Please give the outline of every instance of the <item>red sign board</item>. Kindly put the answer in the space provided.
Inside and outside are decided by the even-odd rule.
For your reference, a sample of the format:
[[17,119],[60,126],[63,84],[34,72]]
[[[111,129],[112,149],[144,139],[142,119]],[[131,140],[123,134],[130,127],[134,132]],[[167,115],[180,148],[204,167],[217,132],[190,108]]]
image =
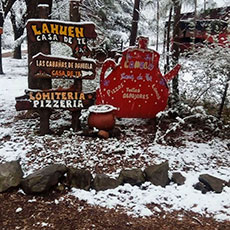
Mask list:
[[37,78],[56,78],[77,79],[94,79],[95,77],[96,62],[93,60],[88,59],[84,60],[79,60],[75,58],[64,58],[47,55],[41,54],[43,53],[39,53],[33,57],[32,62],[30,65],[32,75]]
[[[129,48],[123,52],[121,62],[117,65],[113,60],[107,60],[103,65],[100,80],[100,87],[97,91],[97,104],[109,104],[118,108],[116,115],[117,117],[140,118],[153,118],[158,112],[163,111],[166,107],[169,94],[169,90],[166,82],[176,76],[180,68],[179,64],[171,71],[163,77],[158,66],[160,55],[156,52],[147,48],[147,38],[140,38],[138,47],[133,47]],[[105,77],[107,70],[111,70],[107,77]]]

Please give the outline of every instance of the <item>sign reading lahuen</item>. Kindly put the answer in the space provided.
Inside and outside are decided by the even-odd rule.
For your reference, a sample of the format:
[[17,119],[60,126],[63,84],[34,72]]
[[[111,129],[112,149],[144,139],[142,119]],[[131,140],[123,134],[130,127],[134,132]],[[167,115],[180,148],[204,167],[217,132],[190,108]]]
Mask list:
[[95,77],[95,73],[96,65],[95,61],[90,59],[82,60],[78,60],[74,58],[63,58],[46,55],[42,54],[43,53],[39,53],[33,57],[31,65],[31,73],[32,73],[34,77],[41,78],[62,78],[73,79],[71,78],[80,79],[94,79]]
[[[26,90],[26,99],[24,95],[23,98],[18,97],[16,100],[19,104],[16,104],[16,108],[18,111],[24,109],[26,106],[26,109],[42,108],[61,109],[80,109],[87,108],[92,105],[94,104],[95,97],[95,93],[86,93],[73,91],[63,90],[53,90],[37,91],[33,90],[33,91],[28,90],[27,92]],[[26,104],[22,105],[24,104],[19,102],[22,101]]]
[[31,19],[33,20],[28,20],[27,24],[27,28],[28,38],[33,42],[45,42],[43,41],[52,42],[61,42],[66,44],[72,48],[72,50],[75,50],[80,53],[82,48],[82,53],[87,46],[87,38],[96,38],[97,35],[95,31],[95,25],[92,23],[85,23],[87,22],[82,23],[64,22],[55,20],[37,19]]

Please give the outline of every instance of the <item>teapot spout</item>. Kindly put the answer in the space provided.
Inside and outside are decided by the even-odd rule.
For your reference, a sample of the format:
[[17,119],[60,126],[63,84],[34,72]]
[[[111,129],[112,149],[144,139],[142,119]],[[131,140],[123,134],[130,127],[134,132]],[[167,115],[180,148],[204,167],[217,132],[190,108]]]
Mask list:
[[167,82],[173,79],[178,73],[181,67],[180,63],[179,65],[178,63],[172,70],[165,75],[164,74],[164,78]]

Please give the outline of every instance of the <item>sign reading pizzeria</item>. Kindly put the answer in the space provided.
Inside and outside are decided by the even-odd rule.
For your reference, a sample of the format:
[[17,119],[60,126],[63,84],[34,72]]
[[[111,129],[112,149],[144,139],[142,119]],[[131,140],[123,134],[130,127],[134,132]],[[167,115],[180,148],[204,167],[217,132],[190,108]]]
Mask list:
[[91,79],[91,80],[95,78],[96,63],[95,61],[91,59],[87,59],[81,60],[74,58],[66,58],[58,57],[47,55],[41,54],[43,53],[39,53],[33,57],[31,65],[31,71],[34,77],[39,78],[56,78],[77,79]]
[[88,108],[90,106],[94,104],[95,98],[95,93],[86,93],[61,89],[54,90],[50,89],[52,90],[26,90],[26,95],[17,98],[17,101],[22,103],[16,103],[16,108],[18,111],[26,109],[28,110],[33,109],[67,109],[71,110],[72,109],[76,110],[80,110],[84,108]]
[[86,94],[82,92],[71,91],[59,90],[57,91],[52,90],[48,91],[28,91],[27,94],[29,95],[29,99],[32,103],[32,108],[43,108],[64,109],[80,109],[84,108],[89,101],[93,99],[93,93],[90,93]]
[[60,42],[64,43],[72,48],[72,50],[76,50],[78,52],[84,52],[87,47],[87,39],[96,39],[97,35],[95,31],[95,23],[82,23],[66,22],[54,20],[37,19],[28,20],[27,26],[27,30],[29,39],[33,42]]

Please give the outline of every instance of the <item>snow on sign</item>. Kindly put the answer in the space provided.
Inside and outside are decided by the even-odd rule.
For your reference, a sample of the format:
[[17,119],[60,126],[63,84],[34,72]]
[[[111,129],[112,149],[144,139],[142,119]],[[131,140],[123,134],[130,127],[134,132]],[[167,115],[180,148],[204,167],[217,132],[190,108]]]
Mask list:
[[27,30],[29,39],[33,42],[61,42],[66,44],[72,48],[72,50],[75,50],[80,53],[85,51],[87,47],[87,39],[94,38],[98,37],[95,31],[95,23],[84,23],[64,22],[55,20],[41,19],[32,19],[27,21]]
[[[116,115],[117,117],[138,118],[153,118],[158,112],[163,111],[166,107],[169,94],[169,90],[166,82],[176,76],[180,68],[180,65],[177,66],[164,76],[163,77],[158,67],[160,55],[156,52],[147,48],[148,38],[144,37],[140,37],[138,40],[138,47],[131,47],[124,51],[120,62],[117,66],[113,60],[107,60],[103,65],[100,80],[100,87],[97,91],[97,104],[109,104],[118,108]],[[106,78],[105,76],[108,70],[110,70],[110,72]]]
[[30,65],[32,75],[37,78],[61,78],[74,79],[72,78],[79,79],[89,79],[93,80],[95,77],[96,62],[95,61],[91,59],[87,59],[81,60],[74,58],[64,58],[47,55],[41,54],[43,53],[39,53],[33,57],[32,62]]

